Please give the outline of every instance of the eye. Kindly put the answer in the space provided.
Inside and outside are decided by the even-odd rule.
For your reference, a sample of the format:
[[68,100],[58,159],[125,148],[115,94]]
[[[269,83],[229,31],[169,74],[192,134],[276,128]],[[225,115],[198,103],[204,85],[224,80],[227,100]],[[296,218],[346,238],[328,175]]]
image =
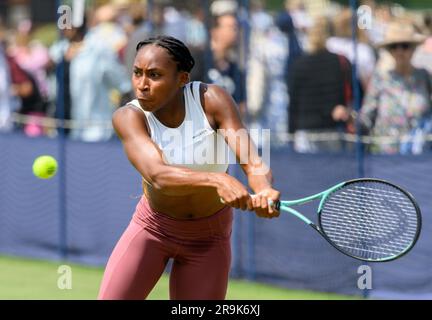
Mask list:
[[152,72],[149,73],[149,76],[152,78],[156,78],[160,77],[160,74],[157,72],[152,71]]
[[142,74],[142,72],[138,70],[134,70],[133,73],[135,76],[141,76]]

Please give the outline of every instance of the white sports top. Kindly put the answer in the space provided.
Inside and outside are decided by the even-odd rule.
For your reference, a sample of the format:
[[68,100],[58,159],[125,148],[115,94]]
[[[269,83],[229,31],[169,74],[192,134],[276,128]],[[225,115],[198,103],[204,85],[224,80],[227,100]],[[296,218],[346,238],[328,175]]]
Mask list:
[[168,164],[183,166],[197,171],[218,172],[226,172],[229,164],[229,160],[232,156],[228,147],[222,135],[218,134],[210,125],[202,107],[200,97],[200,82],[196,82],[187,83],[184,88],[185,106],[185,117],[183,122],[176,128],[170,128],[161,123],[152,112],[144,111],[138,101],[134,100],[128,103],[143,111],[146,117],[150,131],[151,138],[159,147],[162,151],[164,159]]

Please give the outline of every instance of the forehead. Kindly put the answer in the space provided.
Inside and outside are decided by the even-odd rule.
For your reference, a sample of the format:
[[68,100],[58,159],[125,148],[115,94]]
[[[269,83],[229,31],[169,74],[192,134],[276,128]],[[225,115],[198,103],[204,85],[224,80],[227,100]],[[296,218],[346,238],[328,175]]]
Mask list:
[[155,45],[150,44],[143,47],[139,50],[136,56],[135,60],[134,65],[139,68],[144,69],[156,68],[163,69],[177,68],[177,64],[169,53],[165,48]]
[[234,16],[230,15],[223,15],[218,18],[219,26],[222,27],[232,27],[237,26],[237,20]]

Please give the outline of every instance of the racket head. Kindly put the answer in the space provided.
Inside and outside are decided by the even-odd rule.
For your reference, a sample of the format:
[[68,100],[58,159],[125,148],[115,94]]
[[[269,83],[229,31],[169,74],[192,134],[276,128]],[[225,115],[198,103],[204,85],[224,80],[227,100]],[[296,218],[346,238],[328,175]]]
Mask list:
[[324,197],[318,211],[318,224],[320,232],[336,249],[353,258],[364,261],[377,262],[386,262],[400,258],[412,249],[416,243],[420,235],[422,221],[420,208],[413,196],[402,188],[385,180],[369,178],[349,180],[338,188],[334,189]]

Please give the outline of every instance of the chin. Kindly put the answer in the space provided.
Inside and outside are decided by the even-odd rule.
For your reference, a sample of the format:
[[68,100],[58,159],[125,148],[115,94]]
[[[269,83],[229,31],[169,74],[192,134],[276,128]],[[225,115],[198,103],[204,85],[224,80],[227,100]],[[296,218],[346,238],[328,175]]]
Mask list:
[[152,102],[149,101],[144,99],[139,99],[139,98],[137,99],[140,105],[143,109],[144,110],[149,112],[153,112],[157,110],[157,107],[154,106]]

